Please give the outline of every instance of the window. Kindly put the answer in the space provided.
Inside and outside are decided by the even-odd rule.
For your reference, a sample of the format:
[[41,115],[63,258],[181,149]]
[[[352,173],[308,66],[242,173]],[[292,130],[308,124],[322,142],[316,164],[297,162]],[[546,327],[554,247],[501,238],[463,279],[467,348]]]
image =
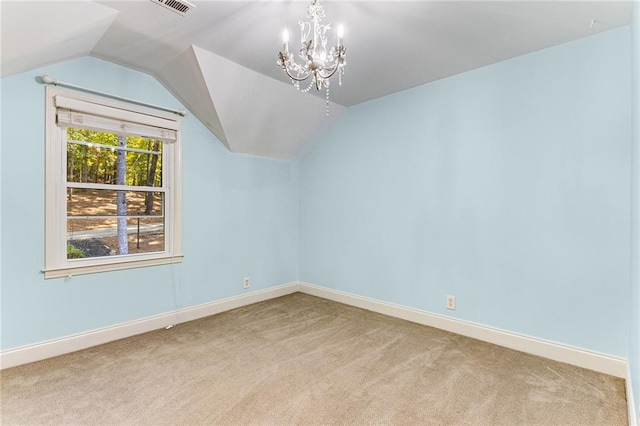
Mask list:
[[46,190],[46,237],[45,278],[52,278],[80,274],[181,262],[180,144],[181,119],[178,115],[97,96],[63,90],[56,87],[47,87]]

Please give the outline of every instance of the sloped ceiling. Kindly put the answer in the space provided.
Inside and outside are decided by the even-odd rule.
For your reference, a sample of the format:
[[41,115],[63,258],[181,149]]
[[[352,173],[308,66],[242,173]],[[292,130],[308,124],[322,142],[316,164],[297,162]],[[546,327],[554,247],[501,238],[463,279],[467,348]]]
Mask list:
[[[175,93],[184,100],[185,105],[233,152],[288,159],[293,158],[310,143],[315,134],[329,124],[345,107],[330,102],[330,117],[325,116],[325,100],[299,92],[290,85],[256,72],[196,46],[191,47],[159,72],[158,77]],[[297,127],[296,123],[305,123]]]
[[328,23],[342,23],[346,26],[347,66],[343,86],[332,85],[329,118],[324,115],[324,93],[303,94],[295,91],[276,64],[276,54],[281,49],[280,32],[286,26],[294,36],[298,20],[305,18],[307,1],[192,0],[196,7],[182,17],[147,0],[2,1],[0,5],[2,32],[2,76],[77,57],[91,55],[153,75],[175,95],[232,151],[285,159],[295,158],[324,127],[328,125],[348,106],[516,56],[628,24],[631,16],[632,1],[324,1]]
[[118,11],[100,4],[87,0],[76,2],[72,8],[62,8],[55,2],[39,2],[36,6],[27,2],[9,1],[1,3],[2,21],[2,60],[1,65],[2,77],[49,64],[88,55],[115,20]]

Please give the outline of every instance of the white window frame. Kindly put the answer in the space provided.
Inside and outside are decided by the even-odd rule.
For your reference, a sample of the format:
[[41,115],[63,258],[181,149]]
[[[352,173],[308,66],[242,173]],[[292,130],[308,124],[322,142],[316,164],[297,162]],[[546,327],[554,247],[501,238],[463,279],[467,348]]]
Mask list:
[[[182,177],[180,149],[181,145],[182,121],[180,116],[176,114],[104,97],[63,89],[59,87],[46,86],[46,125],[45,244],[45,267],[43,271],[46,279],[53,278],[175,263],[182,262],[182,208],[181,203]],[[132,125],[129,130],[132,135],[141,128],[144,133],[146,126],[162,126],[175,141],[163,143],[163,164],[165,199],[164,251],[77,259],[67,259],[67,193],[66,157],[67,149],[66,127],[59,126],[57,122],[57,111],[60,106],[116,120],[125,120]]]

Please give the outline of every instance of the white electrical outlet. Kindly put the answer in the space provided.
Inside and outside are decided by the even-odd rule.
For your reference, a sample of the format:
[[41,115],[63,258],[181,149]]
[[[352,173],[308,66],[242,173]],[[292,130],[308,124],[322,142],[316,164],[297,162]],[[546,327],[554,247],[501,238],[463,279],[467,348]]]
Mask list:
[[446,308],[450,310],[456,310],[456,303],[455,296],[447,295],[446,304]]
[[250,288],[250,277],[245,277],[243,280],[243,288],[246,289]]

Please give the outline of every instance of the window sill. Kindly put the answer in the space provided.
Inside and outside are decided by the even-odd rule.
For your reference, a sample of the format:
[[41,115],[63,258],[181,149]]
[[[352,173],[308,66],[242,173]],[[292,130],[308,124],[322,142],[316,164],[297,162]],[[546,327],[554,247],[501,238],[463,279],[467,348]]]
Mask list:
[[111,263],[77,266],[71,266],[63,268],[47,269],[42,271],[46,279],[68,277],[87,274],[138,268],[155,266],[168,264],[181,263],[184,255],[176,255],[174,256],[162,257],[158,258]]

